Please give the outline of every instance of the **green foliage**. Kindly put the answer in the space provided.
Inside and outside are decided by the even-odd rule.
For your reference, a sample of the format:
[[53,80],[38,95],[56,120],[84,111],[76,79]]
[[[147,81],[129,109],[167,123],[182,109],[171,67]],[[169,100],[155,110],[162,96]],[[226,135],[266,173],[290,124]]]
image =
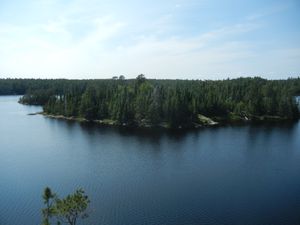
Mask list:
[[71,225],[76,225],[77,220],[80,218],[85,218],[88,216],[86,210],[90,202],[87,195],[85,195],[85,192],[81,189],[76,190],[75,193],[67,195],[66,197],[62,199],[58,198],[56,194],[52,193],[51,189],[47,187],[44,191],[43,197],[46,208],[42,209],[43,218],[42,225],[50,225],[50,220],[56,219],[57,224],[65,223]]
[[216,118],[253,119],[268,116],[280,117],[284,119],[294,119],[299,118],[299,112],[294,97],[300,94],[300,78],[283,80],[268,80],[260,78],[243,78],[214,81],[186,80],[149,80],[141,73],[136,79],[127,80],[122,76],[104,80],[32,80],[0,79],[0,94],[24,94],[20,101],[25,104],[36,104],[43,105],[45,112],[49,114],[84,118],[88,120],[110,120],[115,121],[119,124],[136,125],[157,125],[164,122],[173,127],[187,127],[198,122],[198,114]]
[[44,190],[43,196],[44,203],[46,206],[46,208],[42,209],[43,219],[43,225],[50,225],[49,219],[51,216],[53,211],[52,204],[52,199],[55,198],[55,195],[48,186]]

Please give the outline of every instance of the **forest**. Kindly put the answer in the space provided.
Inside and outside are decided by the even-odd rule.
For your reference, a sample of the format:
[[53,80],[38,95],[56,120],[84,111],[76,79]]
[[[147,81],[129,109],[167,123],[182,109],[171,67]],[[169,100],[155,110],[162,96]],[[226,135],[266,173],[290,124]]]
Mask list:
[[212,121],[221,122],[275,120],[295,120],[299,118],[299,109],[294,96],[300,96],[300,78],[292,78],[284,80],[269,80],[258,77],[220,80],[162,80],[148,79],[142,74],[135,79],[126,79],[122,76],[110,79],[84,80],[49,79],[0,79],[0,95],[22,95],[20,103],[32,105],[43,105],[44,114],[62,116],[69,118],[81,119],[119,125],[140,126],[189,127],[193,127],[208,124]]

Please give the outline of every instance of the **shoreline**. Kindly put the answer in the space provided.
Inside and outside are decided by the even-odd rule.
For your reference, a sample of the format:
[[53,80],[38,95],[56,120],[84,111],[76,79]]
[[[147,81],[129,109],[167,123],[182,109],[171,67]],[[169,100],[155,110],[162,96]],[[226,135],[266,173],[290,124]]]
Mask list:
[[195,129],[209,127],[213,127],[225,125],[242,125],[260,123],[272,123],[289,122],[298,121],[295,119],[291,119],[283,117],[275,116],[253,116],[250,118],[243,118],[241,117],[237,119],[229,119],[228,117],[210,118],[199,114],[200,121],[196,124],[195,122],[183,125],[180,125],[176,127],[172,127],[171,125],[166,122],[161,122],[158,124],[152,124],[142,121],[139,123],[120,123],[114,120],[109,119],[97,120],[88,120],[84,118],[78,117],[69,117],[61,115],[55,115],[49,114],[45,112],[37,112],[35,113],[30,113],[27,115],[42,115],[48,118],[55,119],[85,123],[92,123],[107,126],[125,127],[136,128],[149,128],[178,129]]
[[120,123],[114,120],[109,119],[97,120],[88,120],[84,118],[78,117],[69,117],[61,115],[56,115],[48,114],[44,112],[40,112],[35,114],[36,115],[42,115],[48,118],[55,119],[85,123],[91,123],[108,126],[124,127],[139,128],[156,128],[173,129],[196,128],[212,126],[215,126],[219,124],[217,123],[204,125],[195,123],[193,123],[191,127],[190,124],[188,126],[184,126],[172,127],[166,122],[162,122],[156,125],[147,123]]

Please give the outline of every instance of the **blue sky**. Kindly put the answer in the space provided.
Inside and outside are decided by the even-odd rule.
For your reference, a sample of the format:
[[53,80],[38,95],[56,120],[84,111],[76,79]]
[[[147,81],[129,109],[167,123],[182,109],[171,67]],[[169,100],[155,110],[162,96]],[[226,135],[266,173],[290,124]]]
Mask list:
[[243,76],[260,76],[271,79],[277,79],[300,76],[300,0],[294,0],[223,0],[154,0],[150,1],[122,0],[3,0],[0,3],[0,77],[66,78],[109,78],[113,76],[122,74],[129,78],[133,78],[142,73],[151,78],[192,79],[224,79],[228,77],[233,78]]

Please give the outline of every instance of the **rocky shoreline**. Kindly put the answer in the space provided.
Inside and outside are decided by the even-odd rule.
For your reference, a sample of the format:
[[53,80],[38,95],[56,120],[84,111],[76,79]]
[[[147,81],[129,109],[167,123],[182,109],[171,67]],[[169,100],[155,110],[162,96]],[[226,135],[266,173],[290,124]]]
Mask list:
[[84,118],[78,117],[69,117],[61,115],[53,115],[43,112],[39,112],[35,113],[30,113],[27,115],[42,115],[48,118],[65,120],[72,121],[80,122],[93,123],[108,126],[134,127],[149,128],[153,128],[157,127],[158,128],[173,129],[192,128],[211,127],[220,125],[231,124],[243,124],[255,122],[274,122],[291,121],[288,119],[283,117],[273,116],[259,116],[243,117],[239,116],[231,117],[220,117],[210,118],[203,115],[199,114],[197,123],[195,122],[183,125],[179,125],[178,127],[174,127],[170,126],[167,122],[163,122],[156,124],[152,124],[145,120],[139,122],[131,123],[119,123],[118,121],[109,119],[97,120],[88,120]]

